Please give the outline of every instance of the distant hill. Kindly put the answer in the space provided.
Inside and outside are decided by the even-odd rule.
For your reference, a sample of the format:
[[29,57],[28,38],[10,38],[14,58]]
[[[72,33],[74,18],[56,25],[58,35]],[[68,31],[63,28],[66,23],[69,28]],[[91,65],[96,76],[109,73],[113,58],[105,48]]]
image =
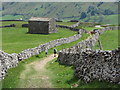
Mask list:
[[88,17],[84,19],[80,20],[83,22],[97,22],[103,24],[109,24],[118,25],[118,15],[120,14],[115,14],[117,15],[106,15],[96,16]]
[[[66,20],[72,19],[76,19],[78,20],[86,18],[86,19],[92,16],[110,15],[117,14],[118,14],[118,3],[114,2],[3,2],[2,9],[0,12],[2,12],[3,19],[6,19],[3,17],[11,17],[9,16],[13,17],[14,16],[19,17],[24,19],[28,19],[33,16],[38,17],[52,17],[62,19],[68,19]],[[18,15],[20,16],[17,16]]]

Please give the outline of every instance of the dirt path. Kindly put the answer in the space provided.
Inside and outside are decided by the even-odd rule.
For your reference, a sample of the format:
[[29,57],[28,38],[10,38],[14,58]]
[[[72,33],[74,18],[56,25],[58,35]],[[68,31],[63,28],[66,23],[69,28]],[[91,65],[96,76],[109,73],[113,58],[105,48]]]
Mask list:
[[20,81],[18,85],[19,88],[52,88],[52,85],[49,80],[49,76],[47,72],[47,69],[45,67],[46,64],[50,61],[56,58],[56,57],[53,56],[53,55],[49,55],[51,56],[46,57],[41,60],[32,62],[33,63],[28,64],[25,66],[25,70],[21,73],[20,77]]

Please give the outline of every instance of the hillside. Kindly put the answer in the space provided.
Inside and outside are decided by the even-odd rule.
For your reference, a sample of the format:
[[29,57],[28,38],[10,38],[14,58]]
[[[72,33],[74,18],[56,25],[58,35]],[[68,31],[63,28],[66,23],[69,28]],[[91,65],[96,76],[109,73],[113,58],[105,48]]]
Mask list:
[[[43,17],[52,17],[62,19],[68,19],[66,20],[73,19],[78,19],[78,20],[90,17],[92,16],[107,15],[117,14],[118,12],[118,3],[112,2],[53,2],[55,3],[51,2],[23,2],[25,3],[21,2],[4,2],[2,5],[2,10],[1,10],[3,18],[3,19],[7,19],[3,17],[15,17],[13,16],[17,17],[17,15],[19,15],[18,18],[19,16],[18,20],[21,16],[24,19],[28,19],[32,16]],[[5,16],[8,15],[10,16]]]
[[120,14],[115,14],[117,15],[106,15],[96,16],[88,17],[84,19],[80,20],[82,21],[85,22],[97,22],[103,24],[109,24],[118,25],[118,15]]

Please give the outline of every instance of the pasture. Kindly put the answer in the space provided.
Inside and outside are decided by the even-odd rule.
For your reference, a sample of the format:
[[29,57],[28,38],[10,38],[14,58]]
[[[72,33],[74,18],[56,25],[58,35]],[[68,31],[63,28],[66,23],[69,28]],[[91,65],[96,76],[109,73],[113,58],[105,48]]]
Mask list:
[[[51,82],[54,83],[55,87],[57,87],[58,89],[58,87],[62,88],[66,87],[67,88],[120,88],[120,85],[112,84],[108,83],[104,81],[100,81],[102,82],[95,80],[91,83],[89,83],[87,84],[75,77],[74,78],[74,74],[72,73],[74,73],[73,68],[75,67],[72,67],[61,65],[56,62],[55,63],[56,59],[55,59],[53,60],[52,61],[48,63],[46,68],[51,72],[48,73],[52,75],[50,75],[51,77]],[[100,36],[99,40],[100,40],[102,44],[103,50],[109,50],[116,49],[118,46],[118,30],[114,30],[112,31],[106,31]],[[99,46],[97,42],[96,45],[92,48],[96,49],[99,49]]]
[[[14,88],[19,88],[19,85],[18,85],[20,81],[20,76],[22,72],[26,69],[26,65],[27,65],[35,61],[41,61],[45,56],[45,52],[42,52],[42,53],[36,56],[34,56],[26,60],[19,63],[17,67],[9,69],[8,72],[8,73],[3,81],[3,87],[6,88],[11,88],[9,87]],[[85,34],[83,34],[82,38],[81,38],[78,40],[68,44],[64,44],[56,47],[56,48],[58,51],[64,49],[64,48],[68,48],[75,45],[76,43],[80,42],[80,41],[85,39],[88,38],[89,35]],[[31,69],[31,71],[25,74],[27,75],[30,74],[28,75],[32,75],[32,73],[36,73],[37,74],[34,70],[35,69]],[[49,54],[48,52],[49,55],[53,53],[53,48],[51,48],[50,50],[49,48]],[[29,79],[25,78],[24,83]],[[71,68],[70,72],[74,72],[73,71]],[[50,75],[50,73],[45,73],[49,75]],[[52,67],[51,65],[50,67]],[[49,72],[49,70],[47,71]]]
[[56,22],[56,24],[60,25],[64,25],[69,26],[74,24],[78,22]]
[[[39,45],[50,41],[53,40],[65,37],[68,37],[73,35],[77,33],[68,29],[60,28],[58,28],[58,33],[49,34],[49,35],[30,34],[27,33],[28,29],[26,28],[22,28],[21,25],[26,23],[28,22],[21,22],[22,21],[18,22],[3,22],[3,25],[13,24],[16,23],[16,27],[7,28],[3,28],[2,33],[3,42],[2,40],[3,46],[3,51],[7,52],[8,53],[18,53],[23,50],[29,48],[35,47]],[[105,82],[102,81],[102,82],[95,80],[94,82],[90,83],[87,84],[75,77],[74,78],[74,74],[73,67],[70,67],[61,65],[57,63],[55,58],[54,60],[51,61],[47,63],[48,64],[44,67],[48,70],[47,71],[45,74],[49,75],[50,81],[53,85],[53,88],[120,88],[120,85],[112,84]],[[20,84],[20,81],[23,79],[19,77],[23,71],[26,70],[28,64],[32,63],[36,61],[41,61],[44,57],[45,59],[45,52],[40,53],[42,54],[37,55],[25,60],[20,62],[17,67],[9,69],[8,72],[8,74],[4,77],[6,78],[2,81],[3,83],[3,88],[19,88]],[[109,50],[114,49],[118,47],[118,31],[116,30],[112,30],[114,31],[106,31],[99,38],[102,44],[103,49],[105,50]],[[63,49],[66,48],[73,46],[82,40],[83,40],[87,39],[89,35],[87,34],[83,34],[81,38],[79,40],[66,44],[61,45],[56,47],[56,48],[58,51]],[[30,71],[25,73],[26,77],[28,74],[29,78],[32,74],[39,74],[41,73],[37,73],[32,67],[30,67]],[[57,22],[57,24],[62,25],[71,25],[75,23],[70,22]],[[87,30],[91,30],[96,29],[95,27],[83,27]],[[53,49],[52,47],[49,51],[48,55],[50,55],[53,53]],[[26,83],[30,80],[28,78],[24,78],[23,82]],[[97,45],[93,48],[95,49],[99,49],[98,43],[95,44]],[[82,28],[78,26],[77,28]],[[32,83],[34,83],[33,81]],[[38,84],[40,84],[39,82]],[[22,86],[22,83],[21,84]]]
[[5,21],[1,24],[3,25],[16,24],[16,27],[4,28],[2,28],[2,36],[3,40],[2,41],[3,51],[7,52],[8,53],[18,53],[23,50],[28,48],[32,48],[44,43],[57,39],[67,37],[73,36],[73,35],[77,33],[68,29],[57,28],[58,33],[54,33],[46,35],[40,34],[28,34],[27,31],[28,33],[28,28],[22,28],[21,25],[26,23],[28,22],[18,21],[14,21],[16,22],[11,21],[7,22]]
[[[99,39],[101,42],[103,50],[109,50],[116,49],[118,46],[118,41],[119,37],[118,34],[118,30],[114,30],[112,31],[105,31],[99,38]],[[94,48],[95,49],[99,49],[99,46],[98,42],[97,42]]]

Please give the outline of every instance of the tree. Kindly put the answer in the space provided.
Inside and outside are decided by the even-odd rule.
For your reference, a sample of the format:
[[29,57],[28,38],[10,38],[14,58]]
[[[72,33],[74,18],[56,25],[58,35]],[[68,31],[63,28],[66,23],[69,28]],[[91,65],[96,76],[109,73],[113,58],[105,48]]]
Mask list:
[[94,16],[96,12],[95,11],[91,11],[91,16]]
[[88,17],[87,16],[85,12],[82,12],[81,15],[81,19]]
[[112,11],[108,9],[104,11],[104,15],[109,15],[114,14],[113,11]]

